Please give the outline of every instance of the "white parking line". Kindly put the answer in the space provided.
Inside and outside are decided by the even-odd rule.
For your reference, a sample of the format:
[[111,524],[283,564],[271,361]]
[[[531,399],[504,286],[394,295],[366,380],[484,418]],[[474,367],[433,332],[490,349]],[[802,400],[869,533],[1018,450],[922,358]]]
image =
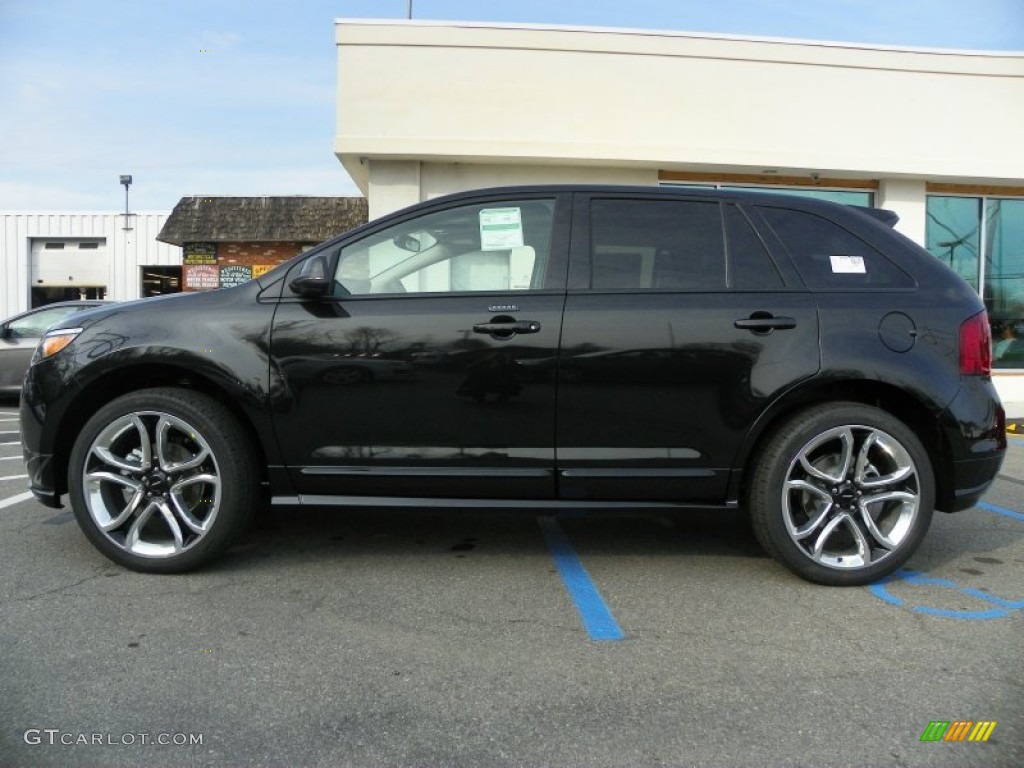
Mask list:
[[4,446],[21,445],[20,441],[15,441],[17,442],[8,442],[0,443],[0,446]]
[[0,461],[9,460],[23,460],[23,456],[18,456],[0,457]]
[[30,499],[34,497],[32,492],[26,492],[0,501],[0,509],[8,507]]
[[0,477],[0,481],[12,480],[17,479],[24,479],[29,477],[26,473],[25,475],[21,475],[7,476]]

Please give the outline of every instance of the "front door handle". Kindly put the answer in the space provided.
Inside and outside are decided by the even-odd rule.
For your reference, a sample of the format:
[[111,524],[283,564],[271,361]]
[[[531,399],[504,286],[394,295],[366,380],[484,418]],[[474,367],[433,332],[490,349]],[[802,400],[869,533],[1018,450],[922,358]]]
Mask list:
[[541,330],[541,324],[536,321],[521,321],[510,320],[506,321],[495,321],[473,325],[473,333],[488,334],[500,337],[509,337],[515,334],[525,334],[536,333]]
[[784,330],[796,328],[796,318],[783,316],[774,316],[767,312],[755,312],[748,318],[734,320],[734,328],[748,330],[756,334],[767,334],[774,330]]

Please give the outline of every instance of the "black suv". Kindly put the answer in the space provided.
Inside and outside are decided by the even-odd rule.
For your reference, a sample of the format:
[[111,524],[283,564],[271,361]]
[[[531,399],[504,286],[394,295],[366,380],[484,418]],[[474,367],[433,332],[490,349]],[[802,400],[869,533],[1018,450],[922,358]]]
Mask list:
[[455,195],[409,208],[342,235],[239,287],[121,304],[80,314],[43,338],[23,387],[21,418],[31,488],[43,503],[56,507],[66,492],[85,535],[108,557],[129,568],[154,572],[184,571],[212,559],[242,531],[262,491],[278,505],[520,507],[549,513],[569,509],[744,508],[764,549],[796,573],[816,582],[846,586],[874,581],[903,564],[923,539],[934,508],[951,512],[972,507],[996,475],[1006,450],[1004,415],[990,379],[990,331],[983,303],[959,276],[893,229],[894,214],[781,195],[645,188],[561,186],[493,189]]

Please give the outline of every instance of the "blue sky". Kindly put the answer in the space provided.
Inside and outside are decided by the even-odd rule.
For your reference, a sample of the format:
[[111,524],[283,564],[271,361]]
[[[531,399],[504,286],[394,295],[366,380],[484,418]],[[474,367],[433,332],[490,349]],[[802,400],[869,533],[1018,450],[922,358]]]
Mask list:
[[[168,210],[184,195],[353,194],[357,192],[333,154],[335,66],[333,19],[344,17],[403,18],[408,0],[0,0],[0,210],[122,210],[124,195],[117,176],[132,173],[131,210]],[[414,18],[608,26],[964,49],[1024,51],[1024,0],[421,0],[413,0]]]

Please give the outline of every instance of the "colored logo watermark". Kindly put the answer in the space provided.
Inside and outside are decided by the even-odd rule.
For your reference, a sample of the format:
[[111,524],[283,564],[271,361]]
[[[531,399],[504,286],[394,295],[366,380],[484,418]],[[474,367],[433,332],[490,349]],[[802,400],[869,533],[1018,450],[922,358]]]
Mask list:
[[955,741],[959,742],[966,741],[983,742],[988,740],[997,725],[997,721],[931,721],[923,732],[920,740],[924,742],[947,741]]

